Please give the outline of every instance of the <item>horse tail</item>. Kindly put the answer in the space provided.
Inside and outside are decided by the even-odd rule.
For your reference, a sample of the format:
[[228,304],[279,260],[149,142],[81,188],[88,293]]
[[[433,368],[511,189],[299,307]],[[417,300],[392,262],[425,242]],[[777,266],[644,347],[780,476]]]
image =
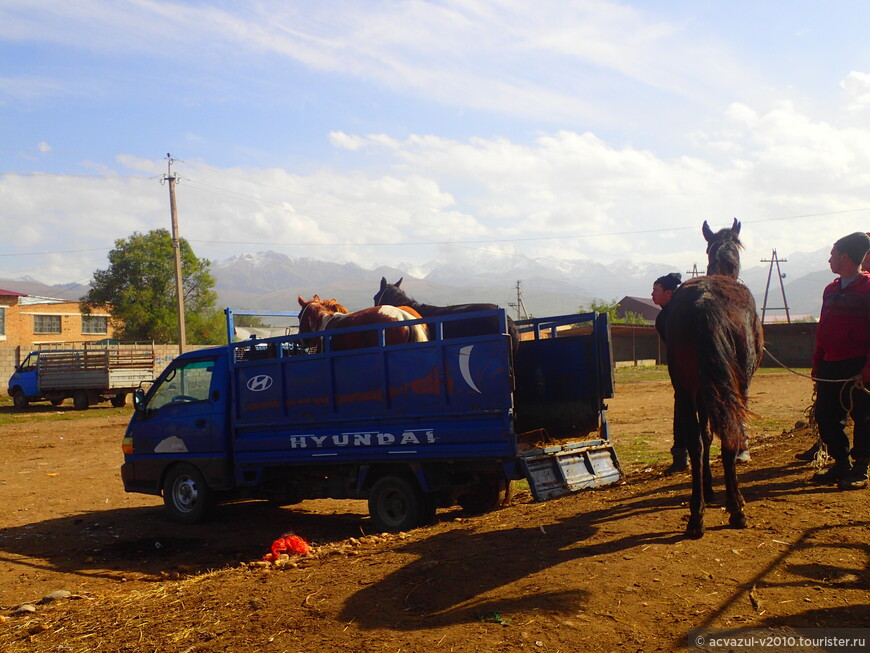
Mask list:
[[705,293],[706,297],[701,300],[704,309],[696,311],[698,344],[697,351],[700,382],[699,395],[713,432],[719,434],[723,450],[738,451],[742,443],[744,424],[750,415],[747,404],[747,394],[749,383],[758,363],[757,318],[753,301],[750,308],[742,306],[730,296]]

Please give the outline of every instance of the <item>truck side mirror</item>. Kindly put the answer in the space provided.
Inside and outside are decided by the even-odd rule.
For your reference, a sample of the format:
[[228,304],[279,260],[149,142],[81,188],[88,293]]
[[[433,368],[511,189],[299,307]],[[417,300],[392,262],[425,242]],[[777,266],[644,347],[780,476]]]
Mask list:
[[132,399],[134,408],[135,411],[140,412],[144,410],[145,406],[145,394],[144,390],[140,387],[135,389],[133,393]]

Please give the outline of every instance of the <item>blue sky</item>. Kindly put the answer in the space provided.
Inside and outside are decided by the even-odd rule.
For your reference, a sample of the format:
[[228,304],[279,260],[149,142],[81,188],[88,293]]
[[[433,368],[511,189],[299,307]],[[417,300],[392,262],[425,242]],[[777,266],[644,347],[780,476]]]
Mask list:
[[706,218],[715,229],[741,218],[748,266],[776,251],[782,256],[824,248],[842,234],[870,228],[870,2],[624,2],[552,0],[522,1],[349,1],[215,2],[0,0],[0,277],[30,276],[50,283],[88,280],[119,238],[169,225],[166,152],[176,158],[180,231],[200,256],[219,260],[248,251],[267,250],[363,265],[405,264],[423,274],[427,262],[476,259],[493,270],[525,257],[544,260],[655,261],[685,270],[704,259],[700,225]]

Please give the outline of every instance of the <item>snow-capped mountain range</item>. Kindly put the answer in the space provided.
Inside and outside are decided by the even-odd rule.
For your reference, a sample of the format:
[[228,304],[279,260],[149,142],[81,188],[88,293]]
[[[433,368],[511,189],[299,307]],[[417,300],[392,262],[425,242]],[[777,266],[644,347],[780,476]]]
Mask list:
[[[334,297],[353,311],[371,305],[382,276],[392,283],[404,276],[403,290],[419,301],[438,305],[471,302],[491,302],[510,309],[514,315],[519,281],[522,302],[528,314],[538,316],[572,313],[596,299],[607,301],[618,300],[625,296],[648,298],[653,280],[673,269],[662,264],[625,261],[604,264],[588,260],[544,260],[519,257],[505,258],[467,256],[460,262],[431,261],[423,265],[404,264],[366,269],[352,263],[336,263],[308,258],[291,258],[279,252],[244,253],[212,264],[220,305],[240,310],[294,311],[298,308],[297,295]],[[818,315],[821,290],[833,277],[827,266],[828,249],[792,255],[782,267],[786,296],[792,316],[804,314]],[[0,279],[0,288],[34,295],[78,299],[87,291],[87,286],[76,284],[46,285],[28,277],[17,279]],[[754,293],[761,310],[771,268],[767,263],[744,268],[741,278]],[[783,307],[782,292],[774,270],[768,290],[769,314],[785,314],[772,309]],[[682,270],[684,280],[691,272]]]

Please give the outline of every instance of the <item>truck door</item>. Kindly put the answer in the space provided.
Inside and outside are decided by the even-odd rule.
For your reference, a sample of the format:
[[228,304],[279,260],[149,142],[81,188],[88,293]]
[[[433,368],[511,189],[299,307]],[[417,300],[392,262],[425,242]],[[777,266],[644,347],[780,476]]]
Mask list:
[[135,454],[170,456],[177,460],[188,460],[195,463],[208,476],[207,470],[212,459],[222,459],[225,448],[226,404],[226,362],[213,357],[179,360],[173,362],[146,398],[146,404],[143,411],[137,411],[137,418],[131,426]]
[[37,371],[38,359],[39,355],[38,352],[31,352],[25,359],[16,369],[9,381],[9,389],[19,387],[26,397],[35,397],[39,395]]

